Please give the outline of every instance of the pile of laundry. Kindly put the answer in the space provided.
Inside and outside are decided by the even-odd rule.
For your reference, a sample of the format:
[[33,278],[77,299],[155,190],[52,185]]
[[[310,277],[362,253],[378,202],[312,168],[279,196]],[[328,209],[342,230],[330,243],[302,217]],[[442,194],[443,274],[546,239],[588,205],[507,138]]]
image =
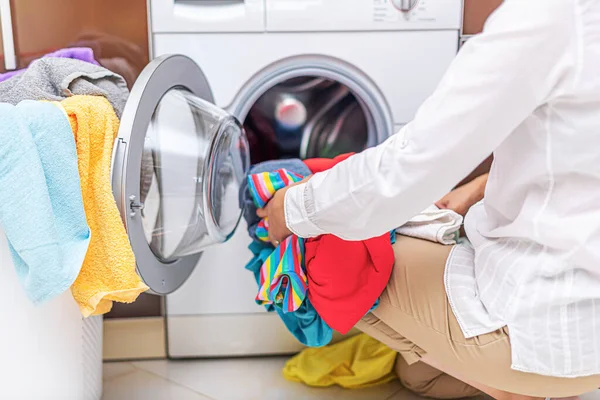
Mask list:
[[240,202],[244,210],[244,217],[248,225],[248,232],[253,241],[249,247],[255,257],[245,267],[254,274],[258,287],[256,302],[272,312],[276,312],[287,328],[301,344],[311,347],[321,347],[330,343],[334,331],[344,334],[348,333],[362,317],[378,306],[379,298],[388,283],[394,263],[394,253],[392,247],[397,233],[449,245],[457,241],[463,217],[450,210],[441,210],[433,205],[395,231],[368,240],[358,241],[345,241],[333,235],[324,235],[306,240],[292,235],[275,248],[268,241],[268,221],[260,219],[256,214],[256,210],[263,207],[278,190],[302,179],[306,176],[329,169],[353,154],[345,154],[332,159],[288,159],[263,162],[252,167],[245,183],[240,190]]
[[112,193],[110,172],[113,145],[118,132],[119,120],[129,94],[126,82],[122,77],[100,66],[91,48],[73,48],[59,51],[32,62],[27,69],[0,76],[0,224],[6,236],[16,271],[28,297],[36,304],[47,302],[70,288],[83,316],[103,314],[111,309],[113,301],[131,302],[148,289],[137,274],[134,255]]

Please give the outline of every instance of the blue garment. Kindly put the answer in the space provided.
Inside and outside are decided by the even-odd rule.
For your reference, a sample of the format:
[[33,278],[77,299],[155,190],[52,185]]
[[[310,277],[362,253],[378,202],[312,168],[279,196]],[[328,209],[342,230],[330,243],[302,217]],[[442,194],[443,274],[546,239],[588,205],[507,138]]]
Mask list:
[[0,103],[0,223],[7,237],[17,274],[29,298],[35,303],[46,302],[68,289],[77,277],[86,254],[91,234],[84,214],[74,136],[66,116],[59,108],[49,103],[26,101],[15,106]]
[[[303,344],[310,347],[320,347],[329,344],[332,338],[333,331],[322,319],[317,313],[307,297],[302,304],[299,309],[292,313],[284,313],[282,309],[269,305],[265,306],[268,312],[276,311],[279,316],[287,328],[298,341]],[[260,286],[260,269],[267,257],[274,251],[272,246],[263,242],[253,241],[249,247],[255,257],[247,264],[245,268],[252,272],[258,285]]]
[[[275,160],[263,162],[252,167],[247,175],[250,175],[265,172],[271,172],[280,169],[284,169],[302,176],[307,176],[311,174],[311,172],[305,164],[299,159],[286,159],[282,160]],[[248,232],[251,238],[256,241],[260,240],[256,237],[255,233],[257,226],[261,219],[256,214],[257,209],[248,189],[247,183],[247,179],[244,179],[241,185],[239,195],[239,202],[240,206],[244,211],[243,216],[248,225]]]

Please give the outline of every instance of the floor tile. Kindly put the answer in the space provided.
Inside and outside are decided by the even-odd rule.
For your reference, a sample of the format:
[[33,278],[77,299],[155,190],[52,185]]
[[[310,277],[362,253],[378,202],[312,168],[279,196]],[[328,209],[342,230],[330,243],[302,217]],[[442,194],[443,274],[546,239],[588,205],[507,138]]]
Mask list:
[[[390,400],[424,400],[424,399],[404,389],[387,399]],[[600,400],[600,390],[581,396],[581,400]],[[492,398],[486,395],[482,395],[480,396],[468,399],[469,400],[492,400]]]
[[398,382],[373,388],[361,390],[345,390],[338,387],[323,389],[310,388],[302,384],[289,382],[284,379],[281,372],[287,358],[209,360],[199,361],[151,361],[134,363],[134,367],[154,373],[195,391],[208,396],[216,400],[251,400],[255,399],[268,400],[335,400],[339,399],[350,400],[386,400],[402,389]]
[[213,400],[207,397],[148,372],[136,369],[133,371],[104,382],[103,395],[103,400]]
[[[394,395],[388,399],[386,400],[425,400],[425,398],[419,396],[405,389],[402,389],[402,390]],[[486,395],[482,395],[480,396],[472,397],[464,400],[493,400],[492,398]]]
[[600,390],[598,390],[596,391],[591,393],[585,394],[587,395],[581,396],[583,400],[600,400]]
[[425,399],[411,392],[406,389],[402,388],[401,390],[387,399],[388,400],[422,400]]
[[128,363],[105,363],[103,366],[103,381],[106,382],[112,380],[116,378],[136,371],[136,368],[132,364]]

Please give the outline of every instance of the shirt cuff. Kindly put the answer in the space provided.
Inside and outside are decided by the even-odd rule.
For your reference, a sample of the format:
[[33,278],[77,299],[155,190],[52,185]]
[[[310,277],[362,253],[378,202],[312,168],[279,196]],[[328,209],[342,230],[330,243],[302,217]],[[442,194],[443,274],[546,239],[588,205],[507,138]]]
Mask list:
[[309,220],[309,214],[306,205],[306,197],[307,183],[306,183],[290,187],[285,193],[284,204],[285,220],[287,228],[295,235],[302,238],[309,238],[318,236],[324,234],[322,230]]

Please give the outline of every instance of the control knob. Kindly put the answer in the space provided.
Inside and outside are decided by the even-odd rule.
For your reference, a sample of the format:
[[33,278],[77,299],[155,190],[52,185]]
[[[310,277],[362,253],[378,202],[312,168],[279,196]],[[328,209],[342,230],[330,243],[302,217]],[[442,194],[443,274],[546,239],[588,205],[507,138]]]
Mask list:
[[391,0],[394,7],[403,12],[407,13],[411,11],[415,8],[419,1],[420,0]]

